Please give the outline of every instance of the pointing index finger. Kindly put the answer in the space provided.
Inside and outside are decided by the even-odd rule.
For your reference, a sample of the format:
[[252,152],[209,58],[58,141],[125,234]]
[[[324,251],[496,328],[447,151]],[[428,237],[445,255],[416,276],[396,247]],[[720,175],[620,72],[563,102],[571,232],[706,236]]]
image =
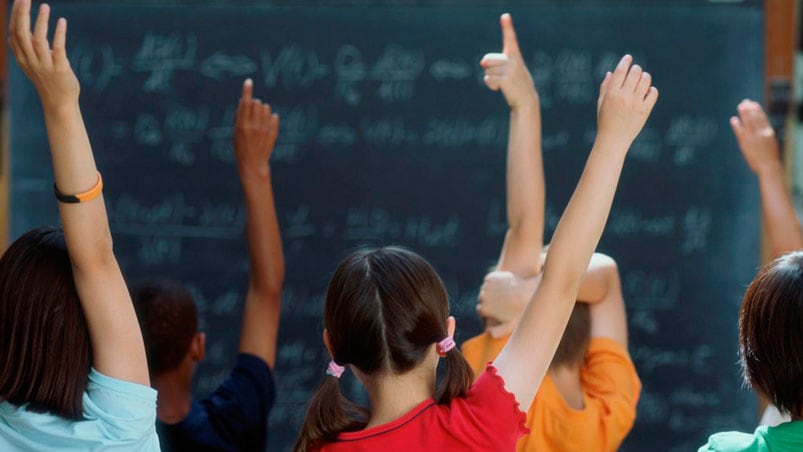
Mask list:
[[253,90],[253,80],[249,78],[244,81],[242,91],[242,100],[245,102],[249,102],[252,100]]
[[516,55],[520,54],[516,33],[513,24],[512,17],[507,12],[501,16],[500,20],[503,38],[503,53],[510,55],[511,54]]

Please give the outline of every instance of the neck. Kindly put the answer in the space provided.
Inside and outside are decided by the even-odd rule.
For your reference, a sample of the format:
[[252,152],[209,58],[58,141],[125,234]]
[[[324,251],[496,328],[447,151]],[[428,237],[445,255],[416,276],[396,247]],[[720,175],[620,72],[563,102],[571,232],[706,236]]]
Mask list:
[[565,365],[557,367],[550,367],[548,372],[558,390],[566,403],[572,408],[576,410],[581,410],[585,408],[584,401],[584,395],[580,373],[580,364],[575,365]]
[[397,375],[387,374],[366,379],[366,387],[371,405],[371,416],[366,428],[372,427],[392,422],[408,413],[419,404],[434,397],[435,369],[416,369],[403,375]]
[[158,391],[157,402],[157,419],[166,424],[174,424],[178,423],[184,419],[190,411],[192,400],[192,379],[191,374],[187,375],[179,369],[178,369],[156,376],[152,376],[152,386]]

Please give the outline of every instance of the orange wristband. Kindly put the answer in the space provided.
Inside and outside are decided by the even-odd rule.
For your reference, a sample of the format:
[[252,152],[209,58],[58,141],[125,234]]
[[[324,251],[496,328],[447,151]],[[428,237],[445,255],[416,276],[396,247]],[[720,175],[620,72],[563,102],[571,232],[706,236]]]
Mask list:
[[98,197],[102,193],[103,185],[101,174],[98,171],[98,180],[95,186],[86,192],[72,195],[62,194],[54,183],[54,188],[55,196],[59,202],[71,204],[88,202]]

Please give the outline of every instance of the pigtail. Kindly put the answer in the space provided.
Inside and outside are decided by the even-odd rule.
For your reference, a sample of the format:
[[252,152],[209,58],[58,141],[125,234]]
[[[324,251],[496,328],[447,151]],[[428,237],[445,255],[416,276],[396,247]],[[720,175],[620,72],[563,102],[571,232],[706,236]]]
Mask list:
[[343,396],[339,387],[339,379],[331,375],[326,375],[311,399],[299,437],[294,448],[294,452],[307,452],[325,443],[334,441],[341,432],[359,430],[365,427],[368,418],[366,410],[350,401]]
[[445,354],[445,375],[437,391],[436,399],[439,404],[448,404],[452,399],[464,397],[468,391],[473,381],[473,371],[458,347],[454,347]]

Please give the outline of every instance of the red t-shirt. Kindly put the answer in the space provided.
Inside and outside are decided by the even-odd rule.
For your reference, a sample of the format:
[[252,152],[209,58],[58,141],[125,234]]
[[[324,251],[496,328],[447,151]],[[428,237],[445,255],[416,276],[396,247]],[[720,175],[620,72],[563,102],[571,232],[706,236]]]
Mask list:
[[439,405],[433,400],[424,401],[404,416],[389,423],[356,432],[340,433],[337,441],[321,446],[319,452],[362,451],[399,452],[428,451],[515,451],[518,440],[530,431],[525,427],[526,416],[512,394],[505,389],[503,380],[497,373],[492,364],[488,364],[486,369],[470,388],[465,397],[452,400],[449,405]]

